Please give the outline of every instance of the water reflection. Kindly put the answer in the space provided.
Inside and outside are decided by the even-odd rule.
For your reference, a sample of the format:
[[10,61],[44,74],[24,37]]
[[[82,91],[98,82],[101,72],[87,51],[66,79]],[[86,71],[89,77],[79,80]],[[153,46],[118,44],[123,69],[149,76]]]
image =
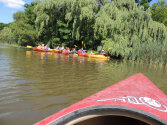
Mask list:
[[37,52],[25,49],[9,47],[4,47],[0,46],[0,98],[0,108],[1,112],[0,117],[0,124],[3,125],[23,124],[25,125],[32,124],[74,103],[117,82],[126,78],[138,72],[142,72],[162,90],[167,94],[167,87],[166,83],[167,79],[167,73],[165,67],[161,66],[153,65],[139,64],[127,62],[115,61],[113,60],[109,61],[93,59],[88,58],[74,55],[64,55],[55,53],[51,53]]

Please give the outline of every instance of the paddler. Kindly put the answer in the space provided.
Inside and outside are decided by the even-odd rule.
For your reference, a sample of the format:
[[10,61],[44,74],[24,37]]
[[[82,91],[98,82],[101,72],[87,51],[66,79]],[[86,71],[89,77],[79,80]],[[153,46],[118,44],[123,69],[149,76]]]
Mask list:
[[82,53],[82,49],[80,49],[79,48],[78,53]]
[[72,50],[72,52],[73,54],[77,52],[75,48]]
[[42,47],[39,43],[37,48],[41,49]]
[[90,53],[90,55],[95,55],[94,51],[93,49]]
[[62,45],[61,50],[62,52],[64,49],[64,45]]
[[56,50],[60,50],[62,49],[58,46],[57,45]]
[[100,54],[101,55],[105,56],[106,54],[104,50],[102,50]]
[[86,53],[86,50],[82,50],[82,53]]
[[45,48],[47,50],[51,48],[46,45]]
[[43,45],[42,43],[41,49],[45,49],[44,43]]

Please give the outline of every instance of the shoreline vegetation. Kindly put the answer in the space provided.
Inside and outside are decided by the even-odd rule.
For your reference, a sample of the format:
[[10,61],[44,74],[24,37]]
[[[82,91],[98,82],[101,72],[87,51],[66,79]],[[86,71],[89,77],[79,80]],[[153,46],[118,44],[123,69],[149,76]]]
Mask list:
[[5,42],[1,42],[0,40],[0,45],[7,46],[9,46],[21,48],[26,48],[26,47],[18,45],[19,44],[14,44]]
[[[122,62],[127,64],[131,63],[130,64],[134,66],[137,64],[149,65],[148,66],[148,67],[152,67],[152,65],[155,69],[160,68],[167,69],[167,63],[163,63],[155,62],[148,63],[148,61],[137,61],[131,60],[121,59],[115,58],[114,61],[118,62],[116,63]],[[14,47],[28,49],[28,51],[30,51],[34,49],[32,48],[30,49],[26,47],[18,45],[19,44],[11,44],[3,42],[0,41],[0,45],[2,45]],[[113,58],[109,58],[112,59],[109,61],[113,60]]]
[[33,46],[37,46],[39,43],[47,45],[53,49],[59,46],[63,45],[69,47],[70,49],[75,48],[79,49],[82,48],[86,50],[94,50],[98,52],[104,50],[109,55],[114,58],[139,62],[145,62],[157,64],[167,64],[167,5],[164,0],[161,0],[154,4],[150,8],[149,3],[152,0],[143,1],[145,0],[112,0],[111,2],[108,0],[71,0],[73,1],[65,0],[58,1],[54,0],[36,0],[29,4],[25,4],[25,10],[17,12],[13,15],[15,21],[11,23],[0,28],[0,41],[4,41],[9,44],[14,44],[25,47],[28,45]]

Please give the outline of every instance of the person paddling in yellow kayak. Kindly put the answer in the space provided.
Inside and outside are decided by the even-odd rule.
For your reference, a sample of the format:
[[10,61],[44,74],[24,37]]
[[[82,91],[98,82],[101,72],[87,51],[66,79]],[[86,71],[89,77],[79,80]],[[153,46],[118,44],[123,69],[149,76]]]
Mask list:
[[90,53],[90,55],[95,55],[94,51],[93,49]]
[[56,49],[57,50],[61,50],[61,47],[57,46]]
[[101,55],[105,56],[106,54],[106,53],[103,49],[100,54]]
[[62,45],[61,50],[63,51],[65,49],[64,45]]

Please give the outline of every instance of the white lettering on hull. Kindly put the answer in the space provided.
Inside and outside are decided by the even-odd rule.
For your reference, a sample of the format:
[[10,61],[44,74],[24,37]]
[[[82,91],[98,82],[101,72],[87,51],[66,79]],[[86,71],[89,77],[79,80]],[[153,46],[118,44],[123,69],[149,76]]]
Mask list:
[[167,112],[167,106],[166,106],[155,100],[148,97],[140,97],[129,96],[125,97],[112,98],[108,99],[100,99],[96,101],[116,101],[127,102],[133,104],[140,105],[144,105],[157,110],[163,112]]

